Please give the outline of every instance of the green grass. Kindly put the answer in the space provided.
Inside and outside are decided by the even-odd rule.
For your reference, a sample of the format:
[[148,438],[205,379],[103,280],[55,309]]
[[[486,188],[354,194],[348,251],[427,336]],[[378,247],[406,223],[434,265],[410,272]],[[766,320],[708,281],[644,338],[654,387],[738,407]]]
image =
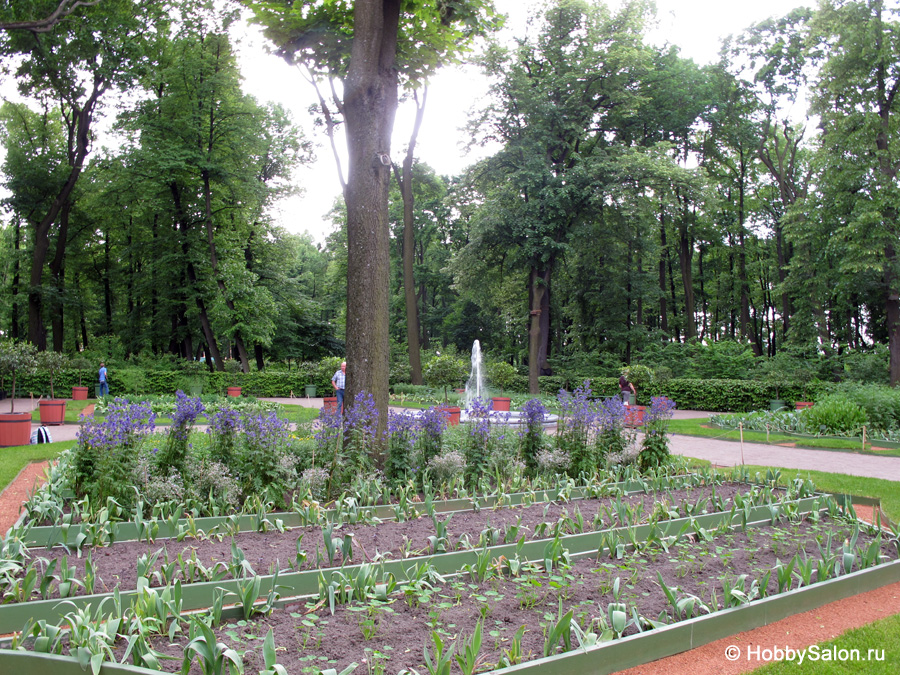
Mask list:
[[[797,476],[809,479],[823,492],[855,495],[880,499],[882,508],[887,516],[894,522],[900,522],[900,483],[886,480],[835,473],[829,473],[810,470],[791,469],[753,465],[746,465],[747,469],[752,475],[758,472],[764,475],[768,470],[781,472],[779,483],[784,485]],[[689,457],[689,466],[710,466],[710,461]]]
[[[820,659],[811,661],[809,651],[802,664],[798,663],[799,657],[790,662],[771,663],[751,671],[756,675],[842,675],[854,673],[866,673],[866,675],[896,675],[900,666],[900,613],[859,628],[850,630],[831,640],[818,645]],[[840,650],[858,650],[859,660],[825,660],[820,657],[826,651],[834,655],[840,655]],[[791,646],[788,640],[783,640],[779,647]],[[746,650],[741,657],[746,659]],[[871,660],[866,659],[871,655]]]
[[[808,438],[772,432],[768,434],[761,432],[744,430],[743,435],[744,442],[777,444],[782,443],[792,443],[798,447],[853,452],[861,452],[861,441],[853,439],[833,438]],[[669,432],[677,434],[738,441],[742,438],[739,430],[728,430],[702,425],[708,425],[708,420],[704,419],[687,419],[671,420],[669,424]],[[864,454],[872,454],[882,456],[893,456],[900,457],[900,449],[892,448],[884,450],[872,451],[868,443]]]
[[0,448],[0,491],[6,488],[28,463],[53,459],[64,449],[72,446],[73,441],[62,441],[53,443],[19,446],[4,448]]

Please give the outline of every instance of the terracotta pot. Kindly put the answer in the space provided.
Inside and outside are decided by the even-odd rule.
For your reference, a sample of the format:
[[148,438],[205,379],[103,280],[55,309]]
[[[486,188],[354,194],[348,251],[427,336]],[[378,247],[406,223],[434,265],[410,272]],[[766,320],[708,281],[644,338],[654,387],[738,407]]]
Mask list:
[[800,410],[813,407],[813,402],[807,402],[797,401],[799,402],[795,402],[795,410]]
[[0,413],[0,447],[6,447],[28,445],[30,441],[32,422],[32,418],[31,413]]
[[238,387],[227,387],[227,395],[230,397],[241,397],[241,387],[237,386]]
[[643,425],[646,410],[646,406],[631,405],[626,407],[625,424],[630,427],[634,427]]
[[67,400],[63,399],[53,399],[39,401],[40,419],[42,425],[47,426],[53,426],[65,424],[65,413]]
[[88,387],[76,386],[72,386],[72,400],[87,400],[88,396]]
[[324,397],[323,402],[325,411],[332,414],[336,412],[337,408],[337,397]]
[[437,408],[444,414],[449,426],[455,426],[460,424],[460,408],[453,406],[441,406]]
[[493,397],[492,400],[492,407],[493,411],[506,412],[510,411],[510,405],[511,399],[506,397]]

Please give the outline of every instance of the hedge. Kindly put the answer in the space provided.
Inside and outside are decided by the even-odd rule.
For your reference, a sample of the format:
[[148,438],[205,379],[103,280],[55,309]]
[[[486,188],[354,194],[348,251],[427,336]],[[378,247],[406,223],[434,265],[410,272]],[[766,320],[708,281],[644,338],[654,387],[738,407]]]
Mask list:
[[[275,370],[246,373],[194,373],[183,371],[145,370],[138,368],[111,368],[109,372],[110,391],[113,396],[132,394],[172,394],[178,389],[197,394],[197,385],[202,385],[203,393],[224,393],[228,386],[241,386],[244,394],[260,397],[304,397],[306,385],[315,384],[318,396],[330,395],[332,390],[330,379],[339,366],[341,358],[333,357],[317,362],[304,362],[292,371]],[[776,386],[766,382],[742,380],[671,379],[652,383],[637,390],[637,404],[649,405],[652,396],[665,396],[675,401],[679,409],[693,409],[717,412],[746,412],[769,408],[769,401],[776,398]],[[777,386],[778,398],[785,401],[814,400],[817,396],[828,392],[833,386],[825,382],[804,385],[784,384]],[[49,395],[49,379],[45,372],[23,378],[16,384],[19,396]],[[542,395],[555,396],[561,388],[571,391],[583,383],[556,376],[539,377],[540,388]],[[588,380],[594,397],[615,396],[619,391],[617,378],[594,378]],[[58,397],[69,397],[72,387],[78,384],[78,370],[67,370],[55,377],[54,387]],[[511,393],[528,393],[528,377],[517,375],[510,388]],[[82,371],[83,381],[92,397],[97,373]]]

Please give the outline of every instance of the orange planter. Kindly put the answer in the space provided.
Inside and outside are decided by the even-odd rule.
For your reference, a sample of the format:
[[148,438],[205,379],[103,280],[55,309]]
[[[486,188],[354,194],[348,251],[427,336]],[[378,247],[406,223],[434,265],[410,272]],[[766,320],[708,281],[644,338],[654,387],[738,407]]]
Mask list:
[[324,408],[326,412],[333,414],[337,411],[337,397],[324,397],[323,402]]
[[492,400],[492,407],[493,411],[506,412],[510,411],[510,407],[511,399],[506,397],[493,397]]
[[801,410],[806,408],[810,408],[813,406],[813,402],[803,402],[797,401],[799,402],[795,402],[795,410]]
[[30,443],[31,428],[32,417],[30,413],[2,413],[0,416],[0,447],[6,447],[26,445]]
[[63,399],[53,399],[49,400],[42,400],[39,403],[41,425],[50,426],[61,425],[65,423],[65,413],[67,400]]
[[442,406],[438,408],[444,415],[447,420],[449,426],[455,426],[460,424],[460,408],[452,406]]
[[72,386],[72,400],[87,400],[88,396],[88,387],[76,386]]
[[630,427],[634,427],[643,425],[646,410],[646,406],[630,405],[632,406],[626,406],[625,424]]
[[230,397],[241,397],[241,387],[237,387],[227,387],[227,395]]

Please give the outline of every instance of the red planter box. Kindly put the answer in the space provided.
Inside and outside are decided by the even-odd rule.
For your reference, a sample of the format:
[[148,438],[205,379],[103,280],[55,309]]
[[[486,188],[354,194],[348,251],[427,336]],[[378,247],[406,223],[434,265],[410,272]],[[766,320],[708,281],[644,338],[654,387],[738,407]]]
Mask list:
[[67,400],[63,399],[53,400],[43,400],[39,402],[40,418],[41,424],[47,426],[53,426],[65,424],[65,413]]
[[813,406],[813,402],[795,402],[795,410],[801,410],[806,408],[810,408]]
[[492,400],[492,407],[493,411],[506,412],[510,411],[510,407],[511,399],[504,397],[493,397]]
[[451,406],[442,406],[438,408],[444,415],[447,420],[449,426],[455,426],[460,424],[460,408]]
[[30,413],[2,413],[0,416],[0,447],[6,447],[28,445],[30,441],[32,422],[32,417]]
[[337,409],[337,397],[325,397],[323,400],[324,410],[328,413],[334,414]]
[[625,425],[631,427],[641,426],[643,423],[646,410],[646,406],[641,406],[633,405],[631,406],[626,406]]
[[227,395],[230,397],[241,397],[241,387],[227,387]]
[[87,400],[88,396],[88,387],[74,386],[72,388],[72,400]]

